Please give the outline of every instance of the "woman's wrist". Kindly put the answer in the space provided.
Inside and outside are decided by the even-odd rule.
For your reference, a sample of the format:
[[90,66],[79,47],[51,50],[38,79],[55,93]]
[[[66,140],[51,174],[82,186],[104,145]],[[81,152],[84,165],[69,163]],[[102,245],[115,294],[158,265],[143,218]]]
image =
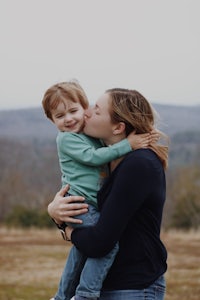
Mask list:
[[68,226],[67,223],[63,222],[59,224],[52,218],[53,222],[54,222],[61,233],[62,236],[65,241],[71,241],[71,238],[68,238],[67,234],[66,233],[66,227]]
[[74,229],[75,228],[70,227],[72,226],[68,226],[65,228],[65,232],[69,242],[70,240],[71,242],[71,236]]

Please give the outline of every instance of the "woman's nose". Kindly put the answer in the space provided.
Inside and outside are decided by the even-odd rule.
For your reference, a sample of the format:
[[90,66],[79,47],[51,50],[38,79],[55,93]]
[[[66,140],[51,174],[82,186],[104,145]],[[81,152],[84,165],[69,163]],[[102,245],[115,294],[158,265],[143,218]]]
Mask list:
[[86,118],[90,118],[92,115],[92,107],[89,107],[89,108],[85,110],[85,116]]

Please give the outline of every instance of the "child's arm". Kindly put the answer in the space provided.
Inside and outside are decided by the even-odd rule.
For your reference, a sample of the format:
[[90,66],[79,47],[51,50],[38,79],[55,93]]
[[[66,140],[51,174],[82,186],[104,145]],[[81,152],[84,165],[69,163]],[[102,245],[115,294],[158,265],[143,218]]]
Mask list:
[[[59,139],[63,149],[64,153],[69,156],[73,159],[81,163],[92,166],[100,166],[113,160],[125,155],[129,152],[132,151],[131,144],[134,145],[135,149],[144,148],[148,145],[149,141],[149,134],[144,134],[144,136],[140,135],[137,135],[135,143],[134,140],[136,135],[132,134],[129,139],[124,139],[119,142],[109,146],[96,148],[91,142],[89,144],[88,138],[81,134],[71,133],[62,133]],[[145,142],[142,141],[145,140]]]

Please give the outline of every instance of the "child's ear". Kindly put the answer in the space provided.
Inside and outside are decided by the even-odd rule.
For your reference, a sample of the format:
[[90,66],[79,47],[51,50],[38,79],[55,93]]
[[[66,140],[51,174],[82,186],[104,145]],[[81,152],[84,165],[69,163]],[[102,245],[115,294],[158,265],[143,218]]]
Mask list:
[[113,134],[116,135],[121,134],[125,132],[125,123],[123,122],[118,122],[120,123],[116,124],[113,130]]

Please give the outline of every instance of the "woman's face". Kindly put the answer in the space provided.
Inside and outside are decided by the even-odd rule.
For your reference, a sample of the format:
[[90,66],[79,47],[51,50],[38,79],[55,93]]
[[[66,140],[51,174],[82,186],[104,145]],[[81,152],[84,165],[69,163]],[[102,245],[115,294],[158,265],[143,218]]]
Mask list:
[[98,99],[94,107],[90,108],[91,109],[86,110],[85,117],[85,126],[83,130],[85,134],[86,134],[93,137],[101,139],[105,142],[106,145],[112,144],[113,129],[114,125],[111,121],[110,112],[109,114],[111,100],[108,94],[105,93]]

